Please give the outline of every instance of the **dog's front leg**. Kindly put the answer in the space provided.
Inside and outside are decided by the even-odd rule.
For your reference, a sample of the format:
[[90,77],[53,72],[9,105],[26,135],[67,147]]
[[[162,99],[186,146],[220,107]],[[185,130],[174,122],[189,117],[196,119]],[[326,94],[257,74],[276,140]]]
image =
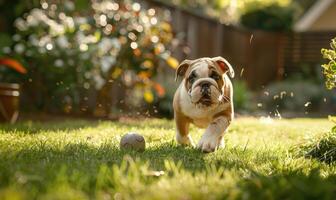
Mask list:
[[211,152],[215,151],[218,148],[224,145],[223,141],[223,137],[224,133],[229,125],[231,121],[230,117],[223,116],[219,116],[213,120],[207,128],[205,132],[202,136],[197,146],[200,149],[204,152]]
[[188,145],[195,146],[192,139],[189,134],[189,130],[190,120],[187,120],[189,119],[181,114],[182,113],[174,112],[175,116],[176,130],[176,139],[178,143],[184,145]]

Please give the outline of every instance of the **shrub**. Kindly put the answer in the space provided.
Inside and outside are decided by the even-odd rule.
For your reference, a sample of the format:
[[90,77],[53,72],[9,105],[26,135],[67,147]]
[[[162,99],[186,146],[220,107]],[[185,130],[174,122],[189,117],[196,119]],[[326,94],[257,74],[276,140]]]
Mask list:
[[24,63],[28,70],[28,75],[23,78],[12,76],[11,72],[4,72],[1,79],[23,82],[25,92],[33,101],[31,105],[41,109],[47,109],[52,108],[69,112],[73,110],[77,111],[81,109],[92,93],[101,93],[108,94],[107,98],[111,98],[111,87],[114,83],[124,85],[121,89],[134,86],[143,92],[143,99],[149,103],[153,102],[152,91],[162,96],[165,90],[152,80],[156,74],[160,60],[166,61],[169,66],[176,67],[178,63],[171,55],[169,48],[173,36],[171,27],[169,23],[169,15],[166,11],[160,12],[154,9],[149,9],[137,3],[130,1],[93,1],[87,9],[81,10],[74,9],[79,4],[66,0],[61,4],[55,4],[51,1],[41,1],[41,7],[33,9],[15,22],[17,34],[13,36],[14,44],[11,52],[5,53],[16,58]]
[[[331,131],[327,133],[312,139],[307,143],[301,146],[300,149],[301,154],[307,157],[312,158],[318,159],[320,161],[328,163],[332,163],[336,161],[336,124],[331,130]],[[324,76],[325,74],[326,80],[325,84],[327,88],[331,90],[336,87],[336,38],[332,40],[330,45],[332,49],[322,49],[321,52],[324,58],[330,61],[326,64],[322,64],[323,72]],[[330,115],[329,120],[336,123],[336,118],[331,116]]]
[[248,6],[246,11],[240,18],[240,23],[244,26],[248,28],[254,29],[258,29],[270,31],[281,31],[290,30],[294,21],[294,11],[293,7],[287,6],[281,6],[277,3],[266,6],[255,6],[256,1],[253,5]]
[[237,80],[235,80],[234,82],[233,80],[233,85],[234,97],[233,95],[234,106],[235,110],[240,111],[246,110],[250,108],[251,104],[252,94],[251,92],[248,88],[245,82]]
[[[262,104],[263,108],[269,111],[274,111],[277,109],[280,111],[303,112],[304,111],[316,111],[322,109],[325,105],[330,104],[330,107],[335,105],[335,94],[328,92],[323,86],[312,81],[302,80],[285,80],[280,82],[276,82],[268,86],[263,90],[261,96],[260,94],[259,100]],[[325,103],[325,99],[331,100]],[[329,113],[333,110],[329,108]]]
[[322,65],[323,71],[324,76],[325,74],[326,80],[326,87],[329,89],[335,88],[336,86],[336,38],[334,38],[331,43],[331,45],[330,43],[331,49],[322,49],[321,52],[323,56],[323,58],[327,59],[329,62],[325,64]]

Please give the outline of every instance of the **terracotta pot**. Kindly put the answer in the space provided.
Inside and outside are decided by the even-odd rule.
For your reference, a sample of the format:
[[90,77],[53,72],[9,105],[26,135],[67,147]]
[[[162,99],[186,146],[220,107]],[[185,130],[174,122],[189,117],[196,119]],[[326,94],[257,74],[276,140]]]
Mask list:
[[19,113],[19,99],[20,91],[19,93],[20,86],[19,84],[11,83],[0,83],[0,122],[4,122],[15,123],[18,117]]

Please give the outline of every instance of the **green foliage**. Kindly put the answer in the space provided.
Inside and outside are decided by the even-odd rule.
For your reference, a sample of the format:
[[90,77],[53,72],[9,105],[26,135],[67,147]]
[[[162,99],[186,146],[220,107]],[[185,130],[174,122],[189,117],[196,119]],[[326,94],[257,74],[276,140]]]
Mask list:
[[252,95],[251,91],[248,88],[245,82],[236,80],[236,81],[233,82],[233,86],[234,96],[233,95],[234,106],[235,110],[240,111],[244,110],[249,109],[251,101]]
[[259,29],[269,31],[286,31],[291,30],[294,21],[294,17],[295,11],[292,6],[281,6],[277,4],[274,4],[266,6],[257,6],[254,4],[249,5],[251,6],[247,6],[246,11],[240,18],[240,23],[244,26],[248,28],[255,29]]
[[1,55],[15,58],[23,63],[28,69],[28,74],[24,76],[18,76],[10,72],[2,70],[0,78],[2,81],[19,82],[24,85],[24,92],[29,95],[30,107],[47,110],[63,110],[67,112],[73,111],[77,112],[86,107],[88,96],[93,96],[108,85],[117,82],[131,88],[135,87],[144,92],[143,99],[150,103],[154,100],[152,92],[158,92],[161,97],[165,91],[152,80],[157,73],[159,62],[167,61],[166,66],[176,67],[177,61],[171,56],[170,45],[173,38],[172,29],[169,23],[169,14],[166,10],[161,12],[132,1],[124,1],[120,3],[112,1],[94,1],[90,2],[86,0],[74,1],[65,0],[60,4],[55,4],[51,1],[41,1],[40,7],[34,8],[20,18],[16,19],[15,24],[17,31],[12,38],[14,45],[0,49]]
[[[235,1],[229,0],[171,0],[167,1],[159,0],[155,0],[165,3],[170,2],[178,6],[196,13],[201,14],[215,18],[220,19],[220,21],[224,22],[228,24],[236,24],[241,16],[245,14],[248,7],[252,5],[257,5],[260,7],[264,7],[268,6],[272,4],[278,4],[282,6],[288,6],[292,4],[296,4],[296,0],[239,0]],[[307,2],[304,3],[307,4]]]
[[[10,198],[27,199],[142,199],[240,199],[244,198],[267,199],[332,199],[335,191],[336,178],[335,173],[335,165],[325,165],[314,160],[295,157],[288,153],[288,149],[294,145],[307,134],[313,134],[319,131],[327,131],[332,124],[325,119],[311,119],[277,120],[265,123],[258,119],[250,119],[239,118],[233,123],[225,137],[227,143],[226,148],[210,154],[204,154],[195,149],[178,146],[173,140],[175,134],[173,122],[166,120],[130,120],[118,122],[104,121],[80,121],[61,117],[59,122],[47,122],[27,121],[12,125],[0,124],[0,199]],[[130,131],[135,131],[145,136],[147,149],[143,153],[119,150],[119,143],[120,137]],[[200,138],[203,130],[191,127],[192,136],[196,141]]]
[[336,88],[336,38],[334,38],[331,43],[330,45],[331,49],[322,49],[321,52],[324,58],[328,60],[328,63],[322,65],[323,71],[324,76],[325,74],[326,80],[326,86],[329,90],[330,89]]

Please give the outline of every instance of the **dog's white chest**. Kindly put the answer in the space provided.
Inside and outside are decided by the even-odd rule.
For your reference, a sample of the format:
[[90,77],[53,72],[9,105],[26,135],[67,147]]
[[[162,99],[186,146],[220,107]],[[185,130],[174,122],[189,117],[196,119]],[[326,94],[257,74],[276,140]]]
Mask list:
[[223,110],[227,109],[227,108],[231,105],[227,103],[225,104],[215,105],[211,107],[200,107],[195,104],[192,103],[188,97],[188,95],[185,90],[181,89],[180,91],[182,96],[186,97],[185,98],[181,98],[180,101],[181,109],[182,113],[191,119],[192,119],[194,125],[201,128],[205,128],[210,124],[213,119],[213,116]]

